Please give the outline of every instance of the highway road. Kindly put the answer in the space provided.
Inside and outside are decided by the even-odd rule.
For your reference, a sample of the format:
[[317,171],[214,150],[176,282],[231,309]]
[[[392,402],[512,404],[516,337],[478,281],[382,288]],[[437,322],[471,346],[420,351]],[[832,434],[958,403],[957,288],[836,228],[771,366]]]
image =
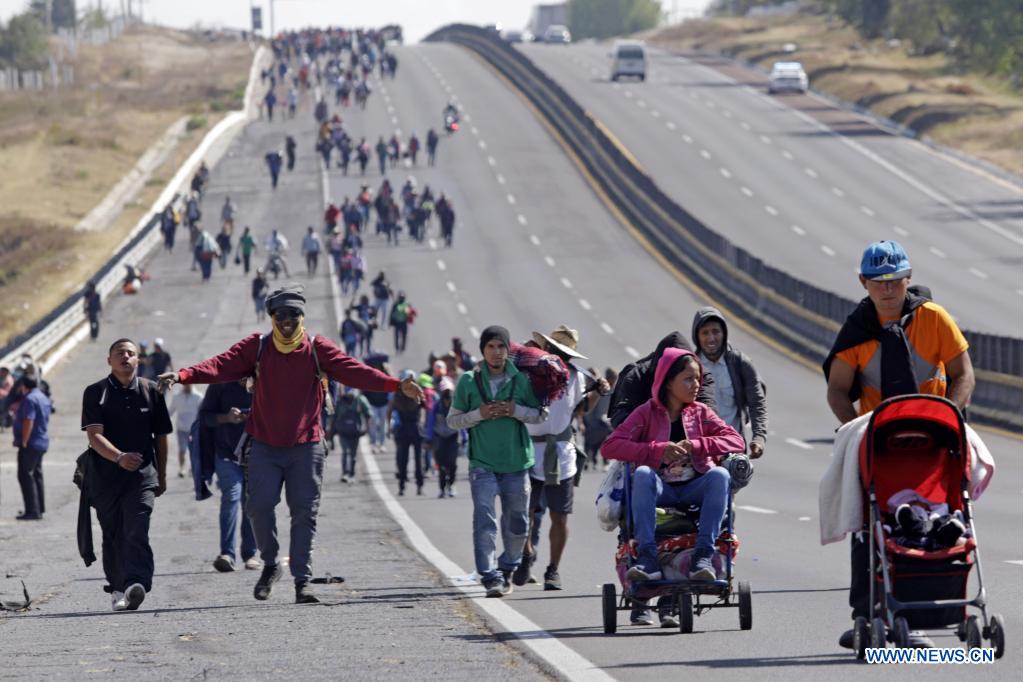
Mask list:
[[[227,648],[229,665],[278,660],[281,619],[292,648],[281,661],[314,677],[328,675],[325,659],[342,666],[347,632],[358,633],[354,651],[373,665],[367,675],[412,678],[447,664],[449,678],[533,677],[563,671],[558,662],[571,661],[617,679],[716,678],[725,673],[736,679],[901,679],[905,672],[896,668],[868,669],[835,645],[846,626],[847,545],[819,546],[816,487],[828,461],[835,420],[825,405],[822,376],[764,345],[737,323],[732,325],[731,342],[751,356],[767,381],[771,424],[768,446],[753,483],[738,496],[737,528],[742,544],[736,572],[754,588],[754,630],[742,633],[734,609],[701,616],[692,635],[625,624],[614,637],[602,634],[599,585],[613,581],[615,537],[598,529],[591,505],[600,474],[584,475],[561,573],[566,589],[553,594],[528,585],[502,600],[516,618],[483,617],[493,634],[477,630],[465,597],[437,585],[463,586],[472,572],[471,503],[462,459],[457,498],[438,500],[431,480],[426,495],[394,498],[393,456],[363,454],[357,486],[341,484],[339,458],[328,459],[315,570],[344,574],[349,580],[331,602],[355,609],[368,591],[390,589],[408,611],[360,611],[353,621],[342,612],[254,609],[245,584],[211,590],[197,586],[204,578],[162,578],[171,595],[156,593],[144,608],[172,603],[187,613],[159,613],[167,625],[120,632],[137,652],[148,636],[171,642],[157,670],[174,677],[196,672],[178,651],[212,667],[224,642],[223,617],[239,614],[248,645]],[[704,303],[657,263],[616,219],[522,100],[477,59],[454,45],[400,47],[398,78],[377,84],[366,111],[341,112],[354,138],[415,132],[422,138],[451,98],[464,109],[463,130],[441,141],[437,166],[387,173],[397,187],[409,176],[452,198],[458,217],[453,248],[440,245],[436,225],[425,243],[388,247],[378,235],[367,235],[366,256],[372,274],[381,269],[420,311],[404,355],[392,358],[392,370],[425,368],[429,352],[446,350],[452,336],[461,336],[471,350],[480,328],[500,322],[520,341],[563,323],[580,330],[580,349],[596,368],[618,367],[647,352],[670,330],[689,331],[693,311]],[[365,179],[316,170],[311,115],[304,109],[293,122],[252,124],[215,170],[205,212],[214,214],[226,192],[239,204],[238,225],[250,224],[262,238],[273,226],[283,228],[295,251],[307,224],[320,225],[323,198],[354,196],[363,180],[376,188],[381,179],[372,165]],[[197,361],[256,329],[245,280],[233,265],[204,286],[187,270],[188,254],[157,255],[150,268],[159,275],[137,299],[119,298],[110,305],[102,341],[120,336],[165,337],[179,367]],[[1000,463],[997,477],[976,510],[992,609],[1006,615],[1009,644],[1005,660],[967,673],[983,679],[1019,677],[1023,627],[1018,530],[1021,466],[1013,457],[1019,442],[991,434],[985,438]],[[102,601],[81,591],[84,568],[66,568],[74,551],[44,553],[45,567],[32,568],[33,532],[58,534],[58,528],[25,529],[2,523],[5,546],[16,548],[18,572],[43,571],[55,597],[38,607],[84,635],[93,661],[111,658],[99,634],[82,628],[75,612],[104,608]],[[73,523],[74,501],[63,482],[81,443],[74,427],[78,391],[104,368],[95,346],[77,348],[56,370],[65,417],[47,474],[62,494],[50,514]],[[214,514],[205,506],[203,532],[193,510],[180,520],[170,505],[195,506],[175,478],[172,496],[158,503],[158,573],[179,565],[196,575],[209,572],[210,551],[196,550],[195,532],[213,533]],[[417,549],[428,540],[450,568],[439,579],[399,546],[385,506],[368,494],[375,480],[422,532],[405,537]],[[306,277],[295,253],[291,258],[292,276],[310,287],[309,330],[336,336],[335,300],[326,272]],[[272,193],[261,161],[264,152],[282,144],[286,131],[299,136],[299,167]],[[520,656],[552,642],[562,645],[541,670],[522,657],[518,669],[508,662],[508,650]],[[10,451],[4,450],[4,518],[11,516]],[[947,665],[927,671],[936,678],[951,679],[964,671]],[[44,640],[42,625],[24,630],[23,645]],[[406,650],[417,652],[406,669],[393,662]],[[75,647],[45,646],[73,661]],[[374,345],[390,352],[394,346],[379,333]],[[6,637],[18,620],[0,621]],[[434,656],[427,651],[435,639],[444,645]],[[386,627],[387,640],[365,635]],[[548,557],[544,540],[537,569]]]
[[1023,261],[1023,190],[912,140],[892,135],[814,95],[766,95],[766,77],[721,60],[693,60],[650,48],[648,80],[610,82],[607,45],[581,44],[569,46],[526,45],[522,50],[619,139],[661,188],[709,226],[772,265],[833,292],[858,300],[863,294],[855,276],[864,245],[876,239],[897,239],[908,249],[917,282],[931,286],[937,301],[946,306],[964,328],[1015,336],[1023,335],[1022,294],[1017,269]]

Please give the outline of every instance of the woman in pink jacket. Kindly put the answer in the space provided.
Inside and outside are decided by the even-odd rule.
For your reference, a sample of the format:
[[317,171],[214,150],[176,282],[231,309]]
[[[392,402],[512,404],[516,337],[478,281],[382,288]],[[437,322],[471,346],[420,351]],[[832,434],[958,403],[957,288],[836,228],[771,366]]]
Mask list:
[[658,363],[650,400],[638,407],[607,439],[600,450],[604,456],[634,464],[631,505],[638,551],[638,561],[627,574],[631,581],[660,580],[662,576],[657,560],[655,537],[656,507],[684,507],[695,504],[701,507],[698,536],[689,576],[690,580],[715,580],[716,576],[712,563],[715,542],[726,507],[730,478],[728,470],[717,464],[728,453],[745,451],[744,438],[716,415],[712,409],[695,401],[702,377],[702,368],[695,356],[687,350],[670,348],[665,351]]

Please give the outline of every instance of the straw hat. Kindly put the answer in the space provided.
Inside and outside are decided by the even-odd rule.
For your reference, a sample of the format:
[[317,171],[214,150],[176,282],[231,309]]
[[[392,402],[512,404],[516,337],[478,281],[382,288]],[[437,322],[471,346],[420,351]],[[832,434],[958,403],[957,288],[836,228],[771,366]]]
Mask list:
[[579,339],[579,335],[578,331],[561,324],[553,331],[548,336],[538,332],[532,332],[532,337],[535,342],[542,347],[552,346],[569,357],[580,359],[588,359],[587,357],[577,352],[576,349]]

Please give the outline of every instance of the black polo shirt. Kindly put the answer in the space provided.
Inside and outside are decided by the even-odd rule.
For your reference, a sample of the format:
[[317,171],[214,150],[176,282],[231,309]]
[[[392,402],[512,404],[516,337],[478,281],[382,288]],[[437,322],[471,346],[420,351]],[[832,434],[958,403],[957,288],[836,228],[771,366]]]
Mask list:
[[155,382],[136,376],[128,386],[123,386],[112,374],[102,380],[87,387],[83,393],[82,430],[94,425],[101,425],[105,437],[117,448],[123,452],[137,452],[143,456],[143,464],[134,472],[128,472],[113,462],[102,457],[97,457],[94,470],[101,481],[140,484],[144,487],[156,487],[158,482],[155,464],[155,436],[170,434],[173,428],[164,397],[157,389]]

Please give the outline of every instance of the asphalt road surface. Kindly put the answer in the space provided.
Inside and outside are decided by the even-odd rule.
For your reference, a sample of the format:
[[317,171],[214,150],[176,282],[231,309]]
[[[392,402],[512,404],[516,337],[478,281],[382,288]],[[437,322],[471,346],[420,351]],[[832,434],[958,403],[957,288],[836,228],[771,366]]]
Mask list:
[[1013,336],[1023,334],[1023,292],[1016,272],[1023,260],[1023,189],[936,152],[921,143],[890,134],[814,95],[766,95],[766,77],[721,60],[691,60],[650,48],[647,82],[626,79],[611,83],[606,45],[581,44],[569,46],[527,45],[522,50],[613,133],[666,192],[712,228],[769,263],[828,290],[857,300],[864,295],[856,278],[863,246],[876,239],[896,239],[906,247],[913,265],[915,281],[932,286],[936,300],[948,308],[964,328]]
[[[136,298],[119,298],[108,307],[100,344],[80,346],[52,372],[61,410],[54,421],[58,442],[46,459],[51,506],[44,522],[26,527],[9,520],[17,509],[11,450],[2,449],[3,497],[0,526],[5,574],[24,578],[35,593],[49,595],[31,612],[0,617],[0,650],[10,671],[27,678],[81,675],[80,669],[151,678],[244,674],[265,678],[286,671],[314,677],[535,678],[559,670],[535,665],[526,647],[552,638],[604,674],[618,679],[715,678],[726,673],[737,679],[898,679],[906,674],[899,668],[866,668],[835,643],[846,626],[847,545],[819,546],[816,486],[827,464],[835,421],[826,406],[822,377],[759,342],[736,320],[729,340],[753,358],[768,384],[771,433],[754,481],[738,498],[737,529],[742,545],[736,572],[754,588],[754,630],[740,632],[735,610],[713,612],[697,619],[695,634],[626,625],[623,613],[616,636],[601,632],[599,585],[613,581],[614,535],[599,530],[591,506],[600,473],[583,476],[561,572],[565,590],[546,594],[538,585],[519,588],[502,602],[527,621],[484,616],[460,590],[472,572],[471,507],[462,459],[456,499],[436,499],[436,480],[427,481],[426,495],[400,497],[400,507],[455,569],[439,576],[409,549],[372,489],[369,456],[382,472],[381,483],[395,493],[393,456],[363,454],[357,485],[342,485],[338,457],[329,458],[314,571],[346,576],[345,585],[320,587],[326,607],[296,607],[285,581],[267,605],[251,600],[252,574],[215,575],[209,565],[216,552],[216,502],[195,503],[178,478],[154,514],[158,585],[138,614],[110,614],[98,567],[82,568],[71,541],[77,497],[69,484],[70,464],[84,443],[77,429],[80,388],[104,373],[103,350],[116,336],[164,337],[178,367],[193,363],[257,329],[245,279],[232,264],[203,287],[184,250],[152,260],[153,279]],[[650,350],[671,329],[688,332],[699,301],[632,239],[521,100],[474,57],[451,45],[400,47],[398,79],[377,84],[366,111],[341,113],[355,139],[438,128],[443,105],[454,97],[465,112],[463,130],[441,141],[437,166],[387,173],[396,187],[409,175],[452,198],[458,217],[452,249],[441,246],[435,222],[426,242],[389,247],[370,229],[365,250],[370,273],[383,269],[419,310],[404,356],[394,357],[390,337],[378,331],[373,346],[392,353],[392,369],[423,369],[429,352],[446,350],[453,335],[475,348],[474,336],[487,324],[503,323],[519,341],[563,323],[578,329],[593,368],[618,367]],[[306,224],[320,226],[324,185],[312,148],[313,118],[305,108],[294,122],[252,124],[215,169],[204,212],[214,215],[226,192],[239,204],[238,225],[250,224],[261,237],[280,226],[292,242],[291,274],[310,288],[309,331],[337,336],[331,288],[325,271],[306,277],[296,252]],[[1023,601],[1017,524],[1021,466],[1012,458],[1019,441],[984,434],[999,463],[998,475],[976,510],[990,604],[1007,618],[1007,658],[966,674],[995,679],[1019,677]],[[261,155],[282,142],[286,130],[299,136],[299,166],[271,193]],[[338,200],[355,195],[362,179],[330,170],[325,194]],[[963,673],[955,665],[927,670],[943,680]],[[5,599],[15,595],[16,578],[0,583]],[[365,181],[376,187],[381,180],[372,164]],[[541,545],[538,573],[547,558],[546,538]]]

